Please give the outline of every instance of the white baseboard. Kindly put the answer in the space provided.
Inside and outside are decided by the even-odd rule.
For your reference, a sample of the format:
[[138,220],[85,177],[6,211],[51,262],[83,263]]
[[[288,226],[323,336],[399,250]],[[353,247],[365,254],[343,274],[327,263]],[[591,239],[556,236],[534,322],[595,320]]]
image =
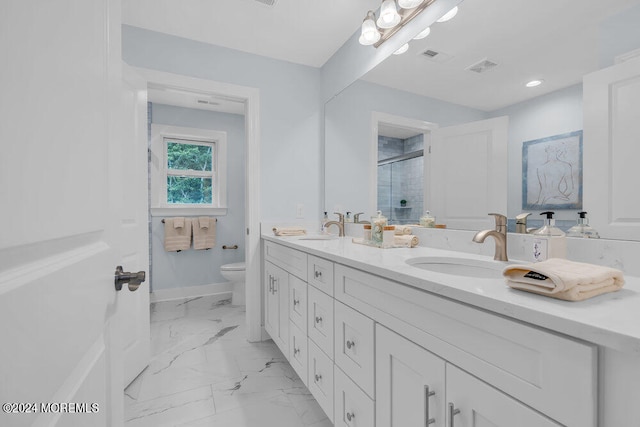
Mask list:
[[199,286],[182,287],[170,289],[162,289],[154,291],[150,293],[150,302],[156,302],[197,297],[215,295],[220,296],[220,299],[232,298],[231,297],[233,286],[232,282],[227,282],[223,283],[219,283]]

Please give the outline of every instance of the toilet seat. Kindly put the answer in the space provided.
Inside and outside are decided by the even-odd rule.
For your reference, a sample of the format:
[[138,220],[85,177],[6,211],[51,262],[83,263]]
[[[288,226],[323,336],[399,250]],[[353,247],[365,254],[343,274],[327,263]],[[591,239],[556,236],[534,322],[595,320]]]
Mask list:
[[226,264],[221,266],[221,271],[244,271],[245,269],[245,262],[236,262],[238,263],[234,263]]

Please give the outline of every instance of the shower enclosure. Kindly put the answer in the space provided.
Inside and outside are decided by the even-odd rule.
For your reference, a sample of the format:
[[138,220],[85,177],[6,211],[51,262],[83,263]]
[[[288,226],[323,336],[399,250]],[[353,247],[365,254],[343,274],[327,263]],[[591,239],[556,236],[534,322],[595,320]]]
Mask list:
[[418,223],[420,217],[424,211],[424,164],[423,135],[419,134],[411,138],[403,139],[379,136],[378,143],[378,165],[377,170],[378,180],[378,207],[392,224],[413,224]]

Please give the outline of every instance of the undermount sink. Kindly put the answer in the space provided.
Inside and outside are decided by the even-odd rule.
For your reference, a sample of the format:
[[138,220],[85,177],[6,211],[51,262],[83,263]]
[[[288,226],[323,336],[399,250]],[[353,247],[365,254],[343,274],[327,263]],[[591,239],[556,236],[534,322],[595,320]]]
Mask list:
[[412,266],[429,271],[458,276],[478,278],[489,278],[496,279],[501,278],[503,269],[509,264],[508,262],[488,260],[480,260],[467,258],[445,257],[421,257],[409,259],[405,262]]

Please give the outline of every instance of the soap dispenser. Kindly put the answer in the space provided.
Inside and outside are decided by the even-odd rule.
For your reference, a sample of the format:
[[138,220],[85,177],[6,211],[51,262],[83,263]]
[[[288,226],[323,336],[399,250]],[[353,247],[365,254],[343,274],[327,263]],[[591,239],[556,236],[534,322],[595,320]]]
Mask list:
[[564,232],[555,226],[555,221],[553,218],[554,212],[550,211],[540,213],[540,215],[546,215],[545,224],[533,234],[533,261],[538,262],[553,258],[566,258],[566,237]]
[[600,238],[600,237],[597,231],[589,225],[588,220],[586,217],[587,212],[578,212],[579,217],[577,221],[577,224],[570,228],[567,233],[567,237],[593,238]]
[[321,224],[321,231],[324,232],[325,230],[325,226],[327,222],[329,222],[328,214],[327,211],[324,211],[324,215]]

